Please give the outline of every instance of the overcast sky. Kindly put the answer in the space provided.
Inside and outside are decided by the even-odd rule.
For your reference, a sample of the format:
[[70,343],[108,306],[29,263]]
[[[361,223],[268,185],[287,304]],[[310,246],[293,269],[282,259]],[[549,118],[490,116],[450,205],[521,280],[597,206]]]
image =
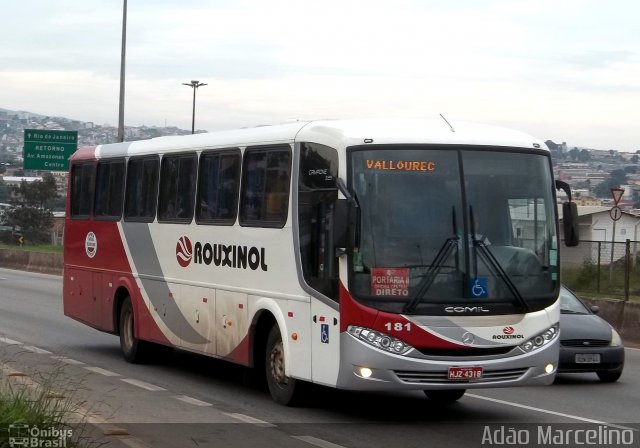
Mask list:
[[[367,117],[371,116],[428,117],[443,113],[452,124],[461,119],[507,126],[572,146],[631,151],[640,150],[640,2],[633,0],[590,1],[572,0],[357,0],[144,0],[128,0],[125,124],[191,127],[192,89],[180,84],[194,79],[209,84],[197,90],[196,128],[210,131],[280,122],[290,119]],[[122,0],[23,0],[2,2],[0,60],[0,107],[117,126],[121,44]]]

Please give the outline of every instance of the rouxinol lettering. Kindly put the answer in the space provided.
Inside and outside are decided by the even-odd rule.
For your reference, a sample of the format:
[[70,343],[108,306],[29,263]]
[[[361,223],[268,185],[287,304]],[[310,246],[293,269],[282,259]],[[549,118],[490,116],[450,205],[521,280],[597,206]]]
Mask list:
[[199,264],[211,265],[212,263],[216,266],[228,267],[240,269],[245,269],[258,270],[259,268],[263,271],[267,271],[268,267],[266,263],[265,252],[264,248],[231,245],[215,244],[196,242],[194,246],[194,263]]

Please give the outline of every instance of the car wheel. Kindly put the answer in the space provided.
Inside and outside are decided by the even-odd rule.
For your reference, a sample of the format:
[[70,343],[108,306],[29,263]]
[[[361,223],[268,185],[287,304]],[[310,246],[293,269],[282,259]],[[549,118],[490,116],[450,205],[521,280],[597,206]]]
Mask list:
[[615,382],[621,377],[622,373],[622,371],[612,371],[614,372],[607,371],[603,371],[601,372],[597,372],[597,374],[601,382],[607,383],[611,383]]

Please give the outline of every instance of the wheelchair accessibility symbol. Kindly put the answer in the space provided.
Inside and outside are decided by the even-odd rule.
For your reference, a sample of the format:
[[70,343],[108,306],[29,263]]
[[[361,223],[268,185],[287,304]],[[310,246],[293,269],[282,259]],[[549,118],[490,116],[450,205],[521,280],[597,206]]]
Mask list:
[[484,298],[488,297],[488,278],[476,278],[474,279],[470,279],[469,283],[469,287],[472,297],[477,298]]
[[329,325],[327,324],[321,324],[321,343],[325,343],[328,344],[329,342]]

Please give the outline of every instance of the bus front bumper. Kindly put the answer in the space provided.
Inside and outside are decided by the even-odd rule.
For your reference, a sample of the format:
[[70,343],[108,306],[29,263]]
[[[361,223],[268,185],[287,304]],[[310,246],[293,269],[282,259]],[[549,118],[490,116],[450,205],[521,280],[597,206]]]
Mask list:
[[[341,363],[336,387],[345,389],[377,391],[390,390],[411,390],[472,389],[540,385],[547,385],[553,382],[558,367],[559,348],[558,339],[532,352],[526,353],[516,347],[507,354],[499,356],[428,357],[415,350],[409,352],[409,356],[400,356],[383,351],[358,340],[346,333],[341,333]],[[482,377],[473,379],[457,380],[448,379],[450,368],[468,368],[482,368]]]

